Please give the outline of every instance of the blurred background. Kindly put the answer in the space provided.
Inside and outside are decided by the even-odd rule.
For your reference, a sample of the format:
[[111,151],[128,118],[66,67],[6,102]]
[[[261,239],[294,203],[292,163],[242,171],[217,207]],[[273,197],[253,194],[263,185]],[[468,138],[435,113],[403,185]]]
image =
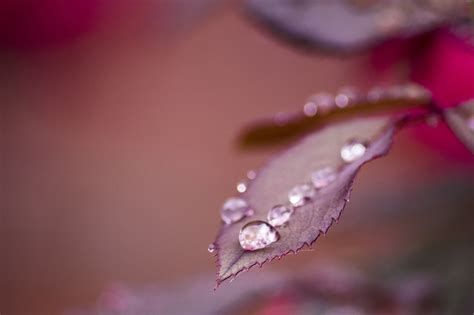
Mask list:
[[[398,82],[404,79],[406,71],[403,65],[388,73],[370,69],[368,53],[342,59],[323,55],[302,53],[284,45],[258,29],[243,15],[239,1],[214,1],[92,0],[70,1],[1,0],[0,5],[0,105],[2,109],[2,153],[0,232],[0,314],[5,315],[36,314],[61,314],[70,309],[93,307],[104,288],[117,282],[139,287],[152,283],[163,288],[188,281],[199,274],[214,273],[214,257],[205,250],[221,225],[218,210],[223,200],[234,192],[236,183],[249,169],[256,168],[280,148],[247,152],[237,148],[236,138],[243,125],[256,118],[279,112],[299,110],[307,96],[318,91],[333,92],[345,85],[367,88],[375,84]],[[423,238],[420,228],[437,208],[442,220],[423,226],[446,240],[456,224],[474,222],[456,220],[456,209],[472,209],[473,165],[429,146],[410,129],[398,135],[392,154],[365,167],[356,181],[353,197],[340,222],[310,250],[264,267],[269,270],[290,270],[319,261],[334,259],[355,263],[393,257]],[[453,226],[446,227],[448,214],[453,214]],[[445,192],[453,198],[441,202]],[[213,289],[213,279],[209,278],[209,291]],[[418,212],[415,205],[425,205]]]

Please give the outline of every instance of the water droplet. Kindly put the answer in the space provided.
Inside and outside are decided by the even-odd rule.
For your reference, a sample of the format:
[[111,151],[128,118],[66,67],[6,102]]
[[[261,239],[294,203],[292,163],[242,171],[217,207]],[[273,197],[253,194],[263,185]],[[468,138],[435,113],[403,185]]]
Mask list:
[[214,243],[210,243],[212,244],[209,244],[208,248],[208,252],[211,253],[213,253],[216,249],[216,245]]
[[307,184],[302,184],[304,185],[298,185],[292,188],[288,193],[288,198],[291,204],[296,207],[304,205],[305,203],[313,198],[314,198],[316,192],[312,186]]
[[253,251],[257,250],[262,249],[276,242],[279,238],[279,234],[274,227],[266,222],[262,221],[252,221],[243,226],[239,234],[239,242],[241,246],[244,250]]
[[248,188],[247,185],[248,185],[246,180],[242,180],[237,183],[236,188],[239,193],[244,193],[247,189]]
[[346,88],[342,88],[336,96],[335,99],[335,104],[340,108],[344,108],[352,104],[357,101],[360,97],[360,92],[356,89],[352,87],[344,87]]
[[247,178],[250,180],[254,180],[257,176],[257,172],[253,170],[249,170],[247,173]]
[[290,206],[280,205],[276,205],[270,209],[267,215],[268,222],[273,226],[276,227],[284,225],[289,220],[291,216],[294,212],[294,208]]
[[336,106],[340,108],[344,108],[348,106],[349,102],[349,97],[347,95],[343,94],[337,94],[335,98],[335,102]]
[[239,221],[248,215],[249,207],[246,201],[241,198],[230,197],[232,198],[228,198],[221,209],[221,215],[222,219],[226,224],[230,224]]
[[312,101],[309,101],[304,105],[303,110],[304,114],[309,117],[315,116],[317,113],[318,108],[316,104]]
[[331,167],[325,167],[323,168],[318,170],[312,173],[311,176],[312,182],[315,188],[318,189],[325,187],[331,183],[337,178],[337,174],[335,170]]
[[334,98],[331,94],[325,93],[320,93],[310,97],[309,102],[311,102],[315,104],[319,112],[325,113],[329,112],[334,105]]
[[366,145],[362,142],[358,140],[352,139],[342,146],[340,153],[341,158],[347,163],[352,162],[358,159],[363,156],[367,149]]

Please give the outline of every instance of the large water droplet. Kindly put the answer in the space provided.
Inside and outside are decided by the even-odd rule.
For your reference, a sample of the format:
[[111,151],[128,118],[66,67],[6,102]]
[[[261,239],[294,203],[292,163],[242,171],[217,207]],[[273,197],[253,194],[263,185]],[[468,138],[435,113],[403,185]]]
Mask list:
[[316,192],[312,186],[307,184],[302,184],[304,185],[298,185],[292,188],[288,193],[288,198],[291,204],[296,207],[304,205],[305,203],[313,198],[314,198]]
[[214,243],[210,243],[212,244],[209,244],[208,248],[208,252],[211,253],[213,253],[216,249],[216,245]]
[[239,242],[241,246],[244,250],[253,251],[265,248],[275,242],[279,240],[279,234],[274,227],[266,222],[262,221],[252,221],[243,226],[239,234]]
[[281,226],[288,222],[291,216],[294,212],[294,208],[290,206],[280,205],[276,205],[270,209],[267,215],[268,222],[273,226],[276,227]]
[[239,221],[243,218],[251,213],[247,202],[241,198],[230,197],[232,198],[228,198],[221,209],[221,215],[222,219],[226,224],[230,224]]
[[337,172],[331,167],[325,167],[316,171],[311,174],[311,179],[313,184],[316,189],[320,189],[327,186],[328,185],[334,181],[337,177]]
[[244,193],[247,189],[248,184],[246,180],[242,180],[237,183],[236,188],[239,193]]
[[354,161],[360,158],[361,157],[365,154],[367,148],[364,142],[358,140],[352,139],[342,146],[340,153],[341,157],[345,162],[349,163]]

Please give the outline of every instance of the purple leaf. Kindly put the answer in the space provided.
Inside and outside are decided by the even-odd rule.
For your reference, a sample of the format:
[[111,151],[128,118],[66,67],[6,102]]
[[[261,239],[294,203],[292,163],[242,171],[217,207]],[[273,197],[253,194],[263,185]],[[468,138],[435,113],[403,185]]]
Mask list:
[[444,1],[441,5],[434,2],[405,0],[381,1],[360,1],[338,0],[324,1],[312,0],[247,0],[247,9],[256,20],[278,35],[294,43],[300,44],[306,47],[329,51],[342,52],[358,51],[366,48],[384,39],[392,37],[408,37],[428,31],[448,21],[457,19],[468,12],[466,1]]
[[470,151],[474,154],[474,100],[471,100],[457,107],[446,109],[444,112],[444,117],[451,129]]
[[[254,211],[254,215],[245,218],[239,222],[222,227],[215,243],[217,251],[217,283],[219,284],[226,279],[235,276],[242,271],[290,253],[295,253],[306,245],[310,246],[320,235],[326,233],[332,223],[338,219],[349,198],[355,176],[362,165],[387,153],[392,143],[392,139],[396,129],[407,121],[407,119],[393,119],[389,117],[372,117],[370,118],[360,118],[329,126],[308,136],[272,160],[258,172],[258,177],[248,184],[248,189],[242,196]],[[288,191],[296,185],[311,183],[311,173],[324,167],[331,167],[339,172],[336,179],[324,188],[320,189],[312,200],[304,205],[296,208],[287,225],[282,227],[276,227],[281,237],[278,241],[261,250],[253,251],[244,251],[239,244],[239,231],[246,223],[256,220],[267,220],[267,211],[277,204],[288,204]],[[361,157],[350,163],[344,163],[341,158],[341,148],[352,139],[359,139],[367,145],[367,149]]]

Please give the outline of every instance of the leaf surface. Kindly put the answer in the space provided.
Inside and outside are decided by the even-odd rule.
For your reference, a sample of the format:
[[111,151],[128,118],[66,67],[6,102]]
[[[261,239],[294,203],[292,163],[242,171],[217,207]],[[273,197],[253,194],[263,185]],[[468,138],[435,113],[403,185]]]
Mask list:
[[[431,93],[422,86],[412,83],[388,87],[375,87],[365,93],[356,90],[352,92],[353,96],[345,107],[338,107],[336,104],[336,98],[346,95],[343,88],[334,95],[324,93],[316,94],[310,97],[305,105],[312,102],[317,109],[315,114],[311,115],[305,114],[304,109],[293,113],[281,113],[272,117],[257,120],[246,127],[243,131],[238,140],[241,147],[247,149],[258,147],[271,145],[290,141],[299,136],[334,122],[363,114],[384,113],[391,111],[416,107],[424,108],[428,108],[432,100]],[[326,95],[331,101],[326,107],[321,107],[315,99],[322,94]]]
[[[386,154],[391,146],[393,136],[397,128],[405,123],[405,119],[395,119],[383,117],[360,118],[329,126],[304,138],[299,142],[272,160],[258,172],[258,176],[249,184],[248,189],[242,196],[249,204],[256,214],[231,225],[223,225],[215,243],[217,250],[218,284],[226,279],[252,267],[283,256],[289,253],[295,253],[305,245],[309,246],[337,220],[349,199],[354,179],[361,166],[367,162]],[[280,234],[280,240],[266,248],[258,251],[244,251],[240,246],[238,239],[239,232],[243,225],[254,220],[266,220],[268,210],[275,205],[287,203],[289,190],[296,185],[307,183],[311,183],[310,177],[312,172],[321,168],[330,166],[339,171],[337,179],[329,185],[319,190],[316,197],[310,202],[303,206],[297,208],[286,226],[276,228]],[[344,164],[340,157],[340,149],[350,139],[359,139],[368,143],[368,148],[363,156],[351,163]]]

